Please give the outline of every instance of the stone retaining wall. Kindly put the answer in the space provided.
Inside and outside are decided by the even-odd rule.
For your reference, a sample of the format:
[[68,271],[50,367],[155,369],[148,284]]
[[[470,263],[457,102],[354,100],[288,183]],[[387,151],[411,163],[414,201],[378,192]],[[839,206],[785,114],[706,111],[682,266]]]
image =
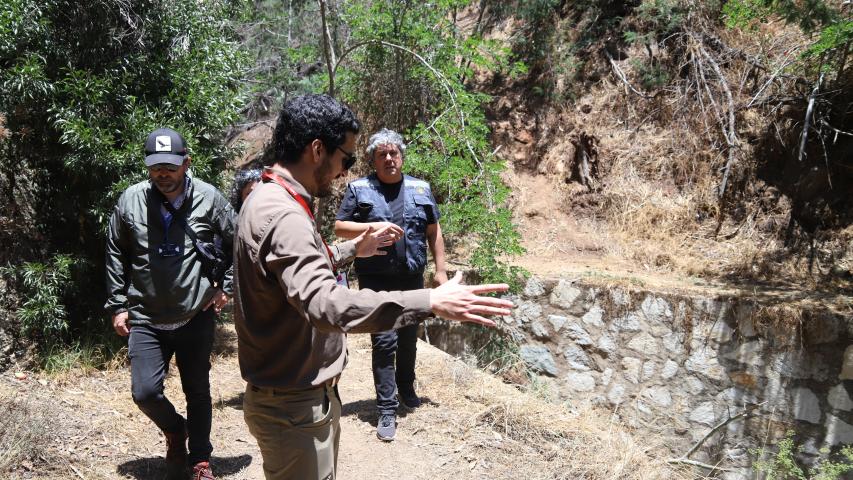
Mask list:
[[[738,469],[738,473],[723,475],[728,478],[751,478],[751,449],[783,437],[787,430],[797,431],[796,441],[803,446],[802,461],[815,460],[821,448],[853,443],[853,382],[838,380],[844,351],[853,341],[853,320],[818,306],[807,312],[741,298],[714,298],[589,285],[567,278],[547,280],[530,278],[521,296],[514,299],[517,306],[512,317],[505,317],[502,327],[520,343],[520,357],[563,399],[574,405],[590,404],[612,410],[625,424],[674,439],[673,456],[679,456],[721,422],[750,408],[755,415],[732,421],[704,443],[702,449],[691,456],[695,460]],[[428,328],[434,344],[458,355],[478,343],[467,337],[471,330],[444,325],[441,329]]]

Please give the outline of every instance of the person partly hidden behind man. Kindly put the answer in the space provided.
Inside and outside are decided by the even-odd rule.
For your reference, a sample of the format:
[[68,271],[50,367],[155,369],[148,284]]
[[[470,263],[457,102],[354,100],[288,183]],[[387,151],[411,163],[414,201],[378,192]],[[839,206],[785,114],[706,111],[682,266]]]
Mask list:
[[230,190],[229,199],[235,212],[239,212],[243,203],[248,196],[261,181],[262,168],[258,165],[250,164],[236,170],[234,176],[233,182]]
[[[209,381],[210,357],[214,338],[215,318],[232,293],[231,272],[226,270],[231,258],[235,214],[228,201],[212,185],[186,175],[191,162],[183,136],[173,130],[164,128],[151,132],[144,144],[149,178],[128,188],[120,197],[110,220],[106,255],[108,298],[105,308],[112,314],[113,329],[121,336],[128,336],[128,354],[131,364],[131,388],[133,401],[165,434],[167,445],[167,479],[185,479],[190,465],[193,480],[214,479],[209,462],[212,449],[210,438],[212,411]],[[173,405],[164,395],[164,380],[174,354],[186,402],[187,419],[177,413]],[[219,264],[215,264],[215,237],[221,240],[222,251],[218,252]]]
[[342,176],[355,162],[354,152],[359,123],[350,109],[327,95],[307,95],[294,98],[282,108],[273,136],[275,163],[263,173],[263,183],[255,188],[240,211],[235,242],[235,317],[241,373],[247,384],[243,405],[245,420],[261,451],[266,479],[333,480],[336,476],[341,407],[337,383],[346,362],[346,333],[376,332],[405,327],[436,313],[445,319],[495,325],[483,315],[509,315],[512,302],[477,294],[507,290],[506,284],[465,286],[460,284],[460,275],[434,289],[386,292],[349,289],[336,273],[337,266],[357,256],[369,256],[393,242],[390,228],[374,232],[371,227],[354,239],[328,248],[319,232],[312,213],[313,199],[330,195],[333,181]]
[[[432,254],[435,266],[435,283],[440,285],[447,281],[444,242],[439,222],[439,212],[428,182],[402,174],[406,146],[401,136],[395,131],[383,129],[370,137],[366,151],[374,173],[349,183],[336,217],[335,233],[342,238],[352,238],[370,228],[377,229],[391,225],[395,244],[388,248],[387,255],[355,259],[355,266],[359,287],[378,291],[399,290],[412,290],[424,288],[424,269],[427,263],[427,244]],[[409,409],[418,408],[422,403],[415,390],[415,367],[418,323],[396,329],[372,334],[372,365],[378,414],[377,437],[384,441],[393,441],[396,431],[396,412],[400,402]]]

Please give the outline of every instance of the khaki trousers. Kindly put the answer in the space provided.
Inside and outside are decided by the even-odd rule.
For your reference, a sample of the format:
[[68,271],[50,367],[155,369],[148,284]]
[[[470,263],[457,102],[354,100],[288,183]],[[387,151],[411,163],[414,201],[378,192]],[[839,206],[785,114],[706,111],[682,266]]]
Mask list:
[[263,458],[263,468],[266,480],[332,480],[336,478],[337,455],[340,438],[340,427],[341,403],[336,387],[330,382],[323,386],[312,389],[297,391],[284,391],[247,385],[243,403],[244,418],[252,435],[256,438]]

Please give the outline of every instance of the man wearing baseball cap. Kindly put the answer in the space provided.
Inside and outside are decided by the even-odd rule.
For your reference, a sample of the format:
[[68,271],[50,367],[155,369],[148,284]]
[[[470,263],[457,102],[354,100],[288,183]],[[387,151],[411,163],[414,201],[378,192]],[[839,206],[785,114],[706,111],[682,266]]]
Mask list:
[[[186,175],[191,162],[184,137],[170,128],[160,128],[148,135],[144,147],[149,179],[129,187],[120,197],[110,220],[106,257],[108,297],[105,307],[112,317],[112,324],[118,335],[128,336],[128,353],[131,363],[131,389],[134,402],[164,433],[167,445],[167,479],[186,479],[188,467],[192,467],[192,480],[214,479],[209,463],[212,447],[210,440],[212,410],[209,381],[209,359],[213,344],[215,317],[232,294],[230,268],[219,282],[210,276],[207,259],[197,244],[213,245],[218,241],[230,260],[235,213],[228,201],[214,186]],[[179,414],[164,394],[164,380],[174,354],[186,400],[187,419]]]

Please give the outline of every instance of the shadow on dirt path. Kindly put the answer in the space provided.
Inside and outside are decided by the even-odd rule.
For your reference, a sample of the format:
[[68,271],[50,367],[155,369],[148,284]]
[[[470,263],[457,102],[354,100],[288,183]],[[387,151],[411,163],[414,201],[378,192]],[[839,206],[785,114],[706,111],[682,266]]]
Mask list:
[[[116,470],[118,474],[128,478],[133,478],[139,480],[146,480],[154,478],[163,478],[166,473],[164,460],[162,456],[156,456],[152,457],[140,458],[119,464]],[[254,460],[251,455],[244,454],[235,456],[223,457],[212,456],[211,461],[211,465],[216,474],[222,476],[228,476],[242,471],[248,467]]]

